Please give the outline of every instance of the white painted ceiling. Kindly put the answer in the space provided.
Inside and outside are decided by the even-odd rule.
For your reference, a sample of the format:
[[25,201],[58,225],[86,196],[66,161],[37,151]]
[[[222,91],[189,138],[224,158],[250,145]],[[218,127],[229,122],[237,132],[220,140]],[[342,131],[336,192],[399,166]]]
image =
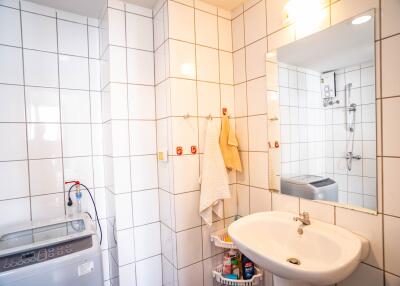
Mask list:
[[[86,16],[94,18],[98,18],[100,16],[101,10],[105,5],[106,1],[104,0],[28,0],[34,2],[38,4],[48,6],[53,8],[70,12],[77,14]],[[126,0],[125,2],[134,4],[139,5],[143,7],[152,8],[155,4],[157,0]]]
[[[81,15],[87,16],[89,17],[98,18],[105,4],[105,0],[28,0],[38,4],[47,6]],[[246,0],[203,0],[208,3],[224,9],[231,10],[235,8]],[[138,5],[144,7],[149,8],[153,8],[157,1],[158,0],[125,0],[125,2]]]
[[373,61],[374,57],[374,17],[369,22],[359,25],[352,25],[351,20],[338,24],[327,29],[300,40],[294,42],[278,49],[277,54],[278,61],[296,66],[310,69],[316,71],[323,72],[358,64]]
[[203,1],[213,5],[230,11],[231,10],[232,10],[244,2],[246,1],[244,0],[205,0]]

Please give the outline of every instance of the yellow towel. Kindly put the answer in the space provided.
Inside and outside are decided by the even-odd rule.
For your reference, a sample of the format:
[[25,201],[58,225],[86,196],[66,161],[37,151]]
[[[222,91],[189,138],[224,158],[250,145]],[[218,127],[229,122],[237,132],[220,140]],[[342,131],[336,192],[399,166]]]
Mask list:
[[238,142],[234,130],[230,128],[229,118],[226,114],[222,118],[222,122],[220,138],[220,146],[224,161],[226,168],[234,169],[240,172],[242,171],[242,167],[240,158],[238,150]]

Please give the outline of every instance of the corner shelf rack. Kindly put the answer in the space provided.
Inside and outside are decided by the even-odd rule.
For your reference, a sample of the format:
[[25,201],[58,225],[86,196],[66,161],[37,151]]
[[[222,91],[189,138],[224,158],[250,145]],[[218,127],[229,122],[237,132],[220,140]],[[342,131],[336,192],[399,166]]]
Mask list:
[[[255,273],[252,278],[248,280],[238,279],[233,279],[225,278],[222,273],[223,271],[223,263],[215,267],[212,274],[215,281],[221,285],[238,286],[254,286],[259,285],[263,278],[263,271],[256,266],[255,269]],[[238,249],[236,245],[232,241],[228,240],[228,233],[226,228],[213,233],[210,236],[211,242],[213,242],[216,247],[227,249]]]

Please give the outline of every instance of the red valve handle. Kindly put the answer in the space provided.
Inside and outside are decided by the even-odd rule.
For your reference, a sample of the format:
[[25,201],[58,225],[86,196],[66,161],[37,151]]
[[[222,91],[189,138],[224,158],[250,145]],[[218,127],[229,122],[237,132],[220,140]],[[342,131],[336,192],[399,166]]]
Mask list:
[[80,181],[66,181],[65,184],[71,184],[71,183],[80,185]]

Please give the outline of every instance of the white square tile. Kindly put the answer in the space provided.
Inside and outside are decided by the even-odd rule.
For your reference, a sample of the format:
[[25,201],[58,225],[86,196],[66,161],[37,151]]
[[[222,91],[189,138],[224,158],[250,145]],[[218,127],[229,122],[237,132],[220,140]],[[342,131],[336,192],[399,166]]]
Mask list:
[[162,271],[161,256],[157,256],[150,258],[136,263],[136,271],[137,275],[136,280],[136,286],[146,286],[150,285],[155,286],[162,286]]
[[32,12],[37,14],[44,15],[51,17],[56,17],[56,12],[54,8],[52,8],[34,3],[29,1],[20,1],[21,6],[21,10],[26,11]]
[[236,51],[244,47],[244,19],[243,15],[241,15],[236,18],[232,20],[232,31],[233,47],[233,51]]
[[400,131],[397,123],[400,119],[399,120],[400,115],[398,111],[400,107],[400,100],[399,96],[394,98],[385,99],[383,100],[382,111],[383,129],[382,131],[384,135],[383,146],[383,156],[400,156],[400,148],[397,143],[400,137]]
[[271,193],[267,190],[258,188],[250,187],[250,213],[254,213],[261,212],[270,211],[271,209]]
[[24,96],[24,91],[23,87],[19,86],[7,85],[0,85],[0,122],[25,122]]
[[166,68],[166,50],[167,44],[164,44],[156,50],[154,55],[155,61],[155,83],[157,84],[165,80],[167,72]]
[[147,155],[145,156],[139,156],[131,157],[132,175],[132,186],[133,190],[140,190],[156,188],[157,186],[157,159],[155,155]]
[[[237,183],[242,184],[249,185],[249,156],[248,152],[239,151],[239,153],[242,165],[242,172],[237,172]],[[239,150],[241,150],[240,147]]]
[[126,16],[127,41],[127,47],[145,50],[152,51],[153,49],[153,26],[151,18],[145,17],[139,15],[127,13]]
[[134,262],[135,260],[134,238],[134,230],[131,228],[119,231],[116,232],[117,245],[118,249],[118,263],[119,265],[123,265]]
[[267,143],[268,139],[267,126],[268,123],[266,115],[260,115],[258,116],[254,116],[248,117],[249,143],[249,150],[252,151],[267,151]]
[[232,47],[232,25],[231,21],[220,17],[218,19],[218,29],[219,49],[231,52],[232,52],[233,48]]
[[400,167],[400,159],[396,158],[383,158],[383,165],[384,171],[383,175],[384,189],[384,213],[389,215],[400,216],[400,210],[396,202],[400,199],[400,194],[398,191],[398,171]]
[[176,79],[170,78],[171,102],[171,116],[182,116],[188,114],[195,116],[197,115],[197,105],[196,86],[196,82],[191,80]]
[[219,78],[218,51],[214,49],[209,48],[200,46],[196,46],[196,52],[197,74],[197,78],[198,80],[214,82],[219,83]]
[[0,34],[0,43],[2,44],[21,47],[21,33],[20,18],[20,14],[18,10],[13,9],[5,7],[0,7],[0,27],[8,27],[4,29],[1,29]]
[[32,13],[22,12],[22,35],[24,48],[29,48],[44,51],[57,52],[57,42],[56,19]]
[[83,56],[88,57],[88,33],[87,26],[82,24],[74,23],[68,21],[58,20],[57,26],[58,30],[58,52],[60,53],[79,56]]
[[[3,219],[1,220],[0,224],[2,227],[29,222],[31,220],[30,209],[30,198],[22,198],[20,199],[16,199],[10,200],[0,201],[0,214]],[[12,216],[8,215],[13,212]]]
[[148,225],[136,227],[134,228],[135,246],[135,254],[136,260],[141,260],[161,253],[160,232],[160,223],[154,223]]
[[370,243],[370,252],[366,262],[371,265],[378,267],[382,267],[383,261],[383,239],[381,230],[382,228],[382,219],[381,215],[373,215],[356,211],[351,210],[342,208],[336,208],[336,224],[361,235],[368,239]]
[[396,286],[400,285],[400,277],[394,275],[387,272],[385,272],[385,285],[390,286]]
[[366,286],[382,286],[384,285],[383,280],[383,274],[381,270],[377,269],[366,264],[361,263],[355,271],[347,278],[343,281],[337,284],[339,286],[365,285]]
[[250,203],[249,198],[250,200],[249,186],[239,185],[237,185],[238,206],[238,215],[244,216],[249,214],[249,209]]
[[151,120],[155,119],[155,96],[154,87],[149,86],[135,85],[128,85],[128,92],[129,114],[129,119],[144,119]]
[[235,114],[237,117],[241,117],[246,116],[248,115],[247,110],[248,110],[247,105],[246,83],[241,83],[243,84],[235,85],[234,91],[235,103]]
[[89,92],[87,91],[72,90],[60,89],[61,109],[61,122],[66,123],[90,123],[90,101]]
[[62,159],[46,159],[44,160],[30,160],[29,162],[30,188],[32,196],[46,194],[63,192],[63,180]]
[[20,48],[16,48],[5,46],[0,46],[0,62],[2,63],[0,66],[0,82],[10,84],[23,84],[23,74],[22,55],[22,51]]
[[92,154],[91,143],[91,135],[90,124],[62,124],[62,138],[63,156],[68,157],[85,156],[89,156]]
[[162,9],[157,12],[157,14],[155,14],[153,19],[154,27],[154,47],[155,49],[159,48],[164,41],[164,28],[165,30],[164,23],[164,6]]
[[127,77],[126,68],[127,62],[126,53],[126,49],[121,47],[110,46],[109,49],[109,69],[110,67],[109,81],[114,82],[118,82],[123,83],[127,82]]
[[127,94],[127,86],[126,84],[116,83],[110,83],[109,88],[110,86],[110,108],[111,118],[114,119],[126,119],[128,118],[128,114],[127,101],[128,101]]
[[267,42],[266,38],[249,45],[246,49],[246,74],[248,80],[263,76],[265,75],[265,54],[267,51]]
[[233,53],[233,57],[234,75],[234,83],[237,84],[242,83],[247,80],[246,79],[246,71],[245,67],[246,65],[246,61],[245,49],[240,50]]
[[267,91],[266,82],[266,78],[264,77],[260,77],[262,78],[255,79],[247,82],[247,90],[248,110],[248,114],[251,115],[266,114],[267,112],[267,96],[266,89]]
[[118,274],[119,272],[119,285],[130,286],[136,285],[136,279],[135,264],[130,264],[126,265],[119,267]]
[[280,194],[278,193],[272,193],[272,210],[283,211],[292,212],[290,213],[298,214],[299,212],[299,198],[289,196]]
[[260,152],[249,152],[249,167],[250,181],[250,185],[253,186],[261,188],[268,189],[268,153]]
[[130,146],[131,155],[143,155],[156,154],[156,125],[155,121],[134,121],[130,123]]
[[169,37],[173,39],[181,40],[189,42],[194,43],[195,39],[195,35],[194,9],[185,5],[175,2],[168,2],[168,9],[169,31]]
[[127,53],[128,75],[128,82],[132,84],[137,84],[154,85],[154,62],[153,53],[151,52],[135,50],[128,49]]
[[177,77],[181,78],[196,79],[196,63],[195,65],[196,60],[195,56],[196,54],[195,49],[195,45],[184,42],[177,41],[173,40],[169,40],[170,56],[170,77]]
[[122,46],[126,46],[125,31],[125,12],[114,9],[108,9],[108,15],[109,43],[112,45]]
[[179,285],[203,286],[203,268],[202,261],[198,263],[194,264],[185,268],[178,270],[178,275]]
[[221,113],[220,108],[220,92],[219,85],[215,83],[202,82],[198,82],[197,86],[198,96],[198,115],[207,117],[210,113],[214,117],[219,117]]
[[49,122],[60,122],[59,93],[58,89],[49,88],[29,87],[25,87],[26,106],[27,120],[29,122]]
[[399,20],[397,16],[399,15],[400,11],[400,4],[398,1],[394,0],[385,0],[381,2],[382,28],[382,37],[387,37],[391,35],[393,35],[400,32],[400,27],[399,29],[400,24]]
[[43,52],[28,50],[24,50],[24,62],[25,84],[28,85],[44,87],[58,87],[58,72],[57,55],[55,54]]
[[32,220],[40,220],[53,219],[64,215],[64,211],[65,207],[64,202],[64,194],[60,193],[58,194],[54,194],[32,197],[31,198],[31,202]]
[[0,140],[0,161],[18,160],[22,160],[27,158],[26,142],[26,131],[25,124],[21,123],[0,123],[0,133],[8,140]]
[[134,220],[134,225],[137,226],[155,222],[159,220],[159,207],[158,190],[155,189],[151,190],[136,192],[132,193],[133,214]]
[[88,60],[84,58],[76,57],[72,56],[60,55],[59,58],[60,68],[59,66],[60,74],[60,87],[63,88],[89,90],[89,73]]
[[101,89],[101,84],[100,79],[101,81],[100,66],[100,61],[95,59],[89,59],[89,81],[89,86],[90,90],[100,91]]
[[235,101],[234,94],[234,89],[233,85],[227,85],[221,84],[220,86],[221,100],[221,109],[226,108],[227,108],[228,113],[231,117],[235,117],[235,104],[234,99]]
[[61,157],[61,143],[60,126],[57,124],[31,123],[27,124],[28,146],[29,158],[31,159],[50,158]]
[[177,253],[178,269],[187,266],[202,260],[202,238],[201,227],[197,227],[195,228],[177,233]]
[[201,219],[199,215],[198,208],[200,196],[200,191],[191,192],[175,195],[175,205],[176,227],[176,231],[180,231],[198,226],[201,224]]
[[128,156],[129,154],[129,132],[128,121],[120,120],[113,120],[111,124],[112,132],[111,138],[112,140],[112,155],[116,157],[117,156]]
[[128,157],[115,157],[117,158],[112,158],[113,170],[113,191],[118,194],[125,193],[131,191],[131,187],[130,166],[130,161]]
[[88,37],[89,53],[89,57],[92,58],[96,58],[96,59],[100,58],[99,35],[99,29],[94,27],[89,26],[88,29]]
[[233,84],[233,57],[232,53],[228,52],[220,51],[219,53],[219,57],[220,77],[220,82],[226,84]]
[[398,74],[400,65],[400,59],[396,56],[400,47],[400,34],[389,38],[382,41],[382,97],[388,97],[398,95],[400,94],[400,82],[395,79],[397,79],[396,74]]
[[12,181],[12,184],[5,185],[0,188],[0,200],[5,200],[15,198],[25,197],[29,196],[29,187],[28,166],[27,161],[12,161],[8,162],[0,162],[0,180],[5,181]]
[[214,48],[218,48],[218,31],[217,16],[196,9],[195,14],[196,42],[198,44]]
[[245,44],[247,45],[266,36],[266,12],[265,1],[260,1],[260,2],[244,12],[244,16],[245,38]]
[[[63,158],[64,168],[64,180],[66,181],[77,180],[77,177],[84,184],[89,188],[92,188],[93,184],[93,174],[92,157],[77,157],[75,158]],[[65,187],[65,191],[68,191],[67,187]]]
[[[199,157],[196,155],[186,155],[182,156],[172,156],[173,165],[174,185],[174,192],[179,193],[196,190],[200,190],[199,181]],[[189,172],[186,170],[192,170]],[[186,176],[182,176],[183,173]]]
[[122,194],[119,194],[115,195],[115,205],[116,225],[116,229],[119,230],[125,229],[129,228],[133,226],[132,211],[131,193],[126,193]]

